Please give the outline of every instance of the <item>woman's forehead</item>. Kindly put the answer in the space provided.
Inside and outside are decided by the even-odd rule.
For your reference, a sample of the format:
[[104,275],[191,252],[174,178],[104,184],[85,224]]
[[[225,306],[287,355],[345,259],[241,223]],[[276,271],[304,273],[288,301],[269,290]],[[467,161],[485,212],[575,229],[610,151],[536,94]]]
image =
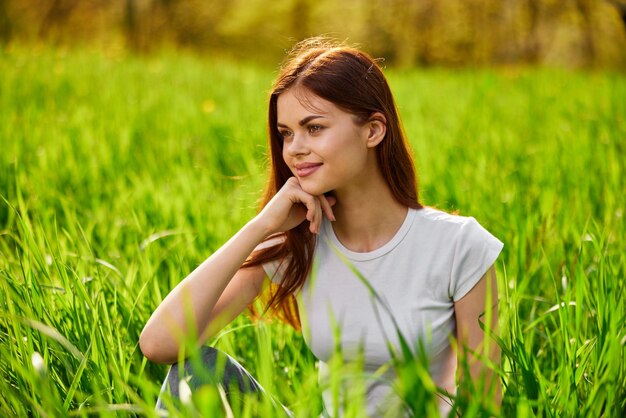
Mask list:
[[279,115],[284,114],[304,113],[312,113],[325,115],[334,113],[339,108],[331,102],[320,97],[304,87],[295,87],[289,89],[278,96],[277,103],[277,112]]

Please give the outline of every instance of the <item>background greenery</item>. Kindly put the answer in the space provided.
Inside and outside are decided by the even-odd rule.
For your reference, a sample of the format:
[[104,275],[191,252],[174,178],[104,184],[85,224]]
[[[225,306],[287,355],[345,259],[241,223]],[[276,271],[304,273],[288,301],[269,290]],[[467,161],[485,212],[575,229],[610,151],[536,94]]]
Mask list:
[[400,66],[474,66],[507,65],[524,63],[554,66],[626,69],[626,0],[273,0],[22,0],[0,0],[0,43],[25,42],[52,42],[58,45],[96,44],[102,48],[127,49],[142,53],[158,50],[165,45],[172,45],[209,56],[227,55],[274,65],[295,40],[324,33],[340,38],[363,43],[371,53]]
[[[121,51],[11,46],[0,50],[0,376],[0,416],[124,415],[150,415],[166,368],[146,362],[136,344],[144,323],[165,294],[255,214],[256,201],[265,179],[265,100],[275,71],[265,66],[164,51],[141,58]],[[626,77],[617,73],[575,73],[563,70],[510,68],[501,70],[387,69],[415,156],[423,203],[474,216],[506,245],[498,263],[505,391],[504,416],[622,416],[626,410],[625,247]],[[316,416],[319,406],[315,361],[298,334],[280,324],[259,323],[254,326],[242,315],[214,343],[241,361],[269,391],[301,416]],[[182,411],[182,415],[220,414],[224,407],[210,393]],[[474,398],[463,401],[469,416],[483,414],[488,402],[476,393]]]

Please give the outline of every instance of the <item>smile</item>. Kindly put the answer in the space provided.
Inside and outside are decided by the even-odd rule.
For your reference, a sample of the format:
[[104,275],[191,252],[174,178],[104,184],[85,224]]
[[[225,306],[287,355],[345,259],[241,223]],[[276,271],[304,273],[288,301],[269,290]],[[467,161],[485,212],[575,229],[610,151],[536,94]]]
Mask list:
[[323,163],[304,163],[300,164],[296,164],[295,167],[298,177],[306,177],[314,173],[322,164]]

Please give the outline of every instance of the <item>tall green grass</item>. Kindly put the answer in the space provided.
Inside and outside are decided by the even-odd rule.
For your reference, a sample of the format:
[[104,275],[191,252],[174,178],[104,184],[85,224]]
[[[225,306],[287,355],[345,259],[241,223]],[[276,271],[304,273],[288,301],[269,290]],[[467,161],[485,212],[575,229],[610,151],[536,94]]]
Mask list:
[[[144,323],[166,293],[255,214],[256,201],[265,179],[265,100],[275,70],[221,60],[203,60],[171,52],[145,58],[83,51],[15,48],[0,52],[0,391],[0,416],[151,415],[166,368],[144,360],[136,343]],[[626,209],[626,76],[607,73],[571,73],[559,70],[435,70],[387,71],[414,151],[423,203],[474,216],[506,245],[497,264],[499,279],[504,416],[622,416],[626,411],[626,229],[623,216]],[[299,334],[280,324],[252,323],[243,315],[211,342],[246,365],[266,389],[300,416],[317,416],[321,403],[315,360]],[[210,390],[179,412],[185,416],[224,414],[223,402]],[[427,402],[414,408],[428,411],[428,388],[421,379],[404,373],[397,386],[410,389]],[[490,404],[478,391],[459,402],[467,416],[485,414]],[[356,373],[338,360],[336,377]],[[350,409],[352,417],[361,414],[357,395]],[[267,414],[264,406],[243,415]]]

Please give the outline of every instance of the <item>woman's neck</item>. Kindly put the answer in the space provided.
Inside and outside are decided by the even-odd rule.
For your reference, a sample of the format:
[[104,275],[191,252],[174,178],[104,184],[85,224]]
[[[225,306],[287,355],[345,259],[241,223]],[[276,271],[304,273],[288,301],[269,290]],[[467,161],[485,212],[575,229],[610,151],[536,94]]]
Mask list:
[[347,248],[356,252],[369,252],[379,248],[391,240],[400,228],[406,217],[408,208],[397,201],[393,196],[387,184],[381,176],[366,187],[352,188],[334,192],[338,202],[332,207],[336,220],[332,226],[339,241]]

